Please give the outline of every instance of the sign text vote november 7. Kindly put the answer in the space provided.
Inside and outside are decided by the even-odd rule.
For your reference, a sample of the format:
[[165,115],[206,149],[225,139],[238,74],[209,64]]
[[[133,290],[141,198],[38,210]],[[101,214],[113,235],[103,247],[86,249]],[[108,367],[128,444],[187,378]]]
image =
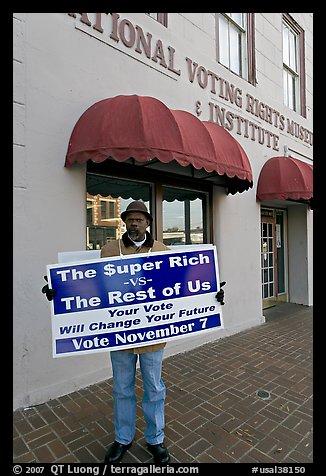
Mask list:
[[150,253],[74,261],[47,266],[49,287],[56,291],[51,306],[53,357],[57,357],[106,351],[120,350],[159,343],[201,334],[223,328],[221,306],[214,297],[219,289],[219,277],[216,247],[212,245],[198,245],[193,248]]

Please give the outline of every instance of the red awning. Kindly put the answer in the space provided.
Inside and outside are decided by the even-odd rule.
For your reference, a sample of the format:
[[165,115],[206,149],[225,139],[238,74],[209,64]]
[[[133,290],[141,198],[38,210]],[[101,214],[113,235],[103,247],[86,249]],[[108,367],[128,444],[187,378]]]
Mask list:
[[257,199],[261,201],[277,199],[284,200],[310,201],[313,197],[313,166],[298,159],[290,157],[273,157],[265,163],[260,173],[257,186]]
[[164,163],[174,160],[182,166],[192,165],[196,169],[204,168],[208,172],[214,172],[220,175],[225,175],[230,179],[235,178],[231,187],[231,193],[245,190],[252,186],[252,171],[248,158],[238,142],[226,130],[214,123],[203,122],[188,112],[172,110],[156,98],[136,95],[126,96],[122,95],[99,101],[86,110],[78,120],[72,132],[66,157],[65,166],[70,167],[74,162],[81,163],[91,160],[96,163],[102,162],[110,157],[119,162],[125,161],[132,158],[139,162],[149,162],[155,158]]
[[225,173],[228,177],[238,177],[239,179],[246,180],[252,183],[253,180],[251,166],[248,157],[239,143],[229,132],[222,127],[212,122],[204,121],[203,123],[207,130],[213,142],[215,153],[215,170],[221,175]]

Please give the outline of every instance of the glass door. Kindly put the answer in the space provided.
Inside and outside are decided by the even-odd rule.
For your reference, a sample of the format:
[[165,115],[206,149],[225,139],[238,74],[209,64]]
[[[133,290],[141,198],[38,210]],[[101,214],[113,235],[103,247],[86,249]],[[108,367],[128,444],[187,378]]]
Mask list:
[[266,308],[278,301],[287,301],[286,258],[287,253],[286,240],[286,211],[273,209],[261,209],[261,272],[262,292],[263,308]]
[[275,221],[274,217],[262,216],[261,219],[261,266],[262,288],[262,298],[265,303],[272,299],[275,299],[275,289],[277,289],[275,267],[276,263],[275,262]]

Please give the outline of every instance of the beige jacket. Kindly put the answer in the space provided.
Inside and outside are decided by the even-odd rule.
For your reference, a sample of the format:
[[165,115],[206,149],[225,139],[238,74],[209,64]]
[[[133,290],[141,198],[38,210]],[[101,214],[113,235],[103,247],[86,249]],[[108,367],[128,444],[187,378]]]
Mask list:
[[[170,249],[166,245],[153,239],[150,234],[146,231],[146,240],[144,244],[138,247],[134,245],[132,241],[128,238],[128,234],[126,233],[123,235],[121,240],[117,240],[111,241],[102,247],[101,252],[101,258],[123,255],[152,252],[165,251]],[[147,352],[151,352],[159,350],[165,347],[166,343],[159,343],[161,344],[148,345],[141,347],[134,348],[125,350],[126,352],[138,354]]]

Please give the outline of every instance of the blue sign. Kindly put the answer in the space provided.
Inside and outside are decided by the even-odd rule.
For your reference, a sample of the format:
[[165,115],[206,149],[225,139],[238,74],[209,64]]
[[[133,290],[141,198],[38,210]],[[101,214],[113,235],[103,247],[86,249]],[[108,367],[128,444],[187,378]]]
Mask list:
[[49,286],[56,291],[52,303],[52,315],[53,355],[55,357],[125,349],[164,342],[184,337],[197,335],[211,330],[223,328],[220,304],[215,299],[219,284],[216,248],[212,245],[202,245],[188,251],[170,251],[123,256],[52,265],[47,266]]

